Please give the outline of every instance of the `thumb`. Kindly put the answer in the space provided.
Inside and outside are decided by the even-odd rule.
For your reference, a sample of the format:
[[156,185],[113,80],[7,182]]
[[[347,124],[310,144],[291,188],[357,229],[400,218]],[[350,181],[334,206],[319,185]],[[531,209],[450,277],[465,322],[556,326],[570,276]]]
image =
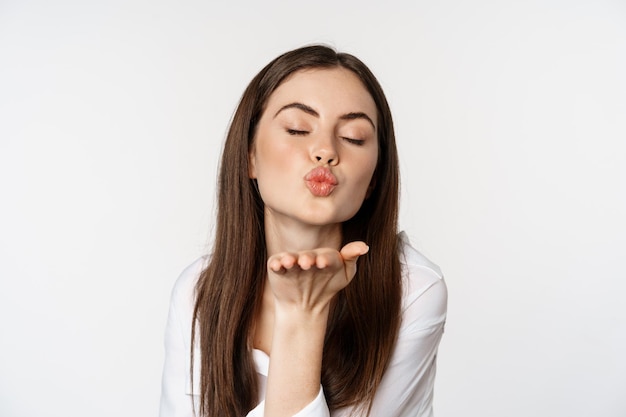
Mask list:
[[340,250],[340,254],[344,262],[346,273],[348,280],[351,280],[354,276],[356,272],[356,263],[359,257],[366,254],[369,250],[369,246],[367,246],[364,242],[360,241],[355,241],[347,244]]

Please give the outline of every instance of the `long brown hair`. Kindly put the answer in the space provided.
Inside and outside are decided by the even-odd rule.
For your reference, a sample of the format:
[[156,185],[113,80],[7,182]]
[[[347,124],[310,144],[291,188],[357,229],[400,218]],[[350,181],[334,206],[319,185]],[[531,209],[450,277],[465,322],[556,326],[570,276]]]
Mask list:
[[331,308],[324,347],[322,370],[322,383],[327,402],[331,410],[350,405],[369,408],[392,353],[400,322],[401,280],[397,234],[399,179],[398,160],[391,113],[382,89],[375,77],[360,60],[349,54],[339,53],[326,46],[315,45],[296,49],[277,57],[257,74],[246,89],[232,120],[223,151],[218,182],[218,209],[215,239],[209,265],[202,273],[197,284],[192,331],[192,368],[194,339],[199,336],[201,357],[199,414],[203,416],[242,416],[255,407],[258,401],[257,377],[250,349],[250,336],[260,301],[266,276],[267,253],[265,245],[263,201],[249,176],[248,163],[256,127],[271,94],[290,75],[302,69],[344,67],[360,78],[377,106],[379,157],[373,180],[374,188],[355,216],[343,224],[343,241],[364,240],[369,246],[371,251],[360,259],[357,274],[349,286],[337,295]]

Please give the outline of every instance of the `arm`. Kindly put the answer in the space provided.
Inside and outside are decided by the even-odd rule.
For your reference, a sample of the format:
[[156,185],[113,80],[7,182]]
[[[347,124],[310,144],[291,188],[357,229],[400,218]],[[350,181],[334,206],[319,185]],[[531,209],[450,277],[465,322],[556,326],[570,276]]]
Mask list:
[[[349,284],[356,271],[356,262],[359,256],[367,253],[368,247],[362,242],[354,242],[347,245],[339,252],[329,249],[322,249],[296,254],[281,254],[271,257],[268,263],[268,281],[274,298],[274,326],[265,404],[265,417],[291,416],[312,407],[321,400],[321,369],[323,346],[329,310],[329,304],[335,294]],[[327,407],[323,407],[326,415]]]
[[[439,268],[408,246],[404,264],[403,301],[402,313],[403,318],[398,338],[391,361],[377,390],[370,416],[403,417],[433,417],[432,405],[436,368],[437,351],[444,329],[447,311],[447,289]],[[320,388],[317,397],[294,417],[318,417],[330,415]],[[333,417],[345,417],[350,415],[351,408],[334,411]],[[249,416],[263,417],[263,408],[259,406],[258,413]]]

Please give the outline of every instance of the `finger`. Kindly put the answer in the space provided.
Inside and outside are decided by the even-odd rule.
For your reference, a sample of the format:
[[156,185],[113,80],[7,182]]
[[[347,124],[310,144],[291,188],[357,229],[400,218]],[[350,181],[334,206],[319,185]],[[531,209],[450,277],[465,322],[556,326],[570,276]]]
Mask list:
[[360,241],[354,241],[356,242],[351,242],[347,244],[341,249],[340,253],[343,259],[346,263],[350,262],[355,263],[359,257],[365,254],[369,251],[369,247],[364,242]]
[[292,268],[296,265],[297,257],[289,253],[283,255],[280,259],[282,267],[288,270]]
[[311,268],[316,262],[316,257],[314,253],[312,252],[303,252],[298,254],[297,265],[303,270],[307,270]]
[[284,272],[284,270],[280,261],[280,257],[272,256],[268,261],[267,266],[268,264],[268,269],[276,273],[280,273]]
[[340,253],[344,261],[346,273],[348,280],[352,279],[356,273],[356,263],[359,257],[366,254],[369,250],[369,246],[367,246],[363,241],[357,241],[346,244],[341,250]]
[[293,255],[288,253],[283,253],[285,254],[281,254],[273,255],[268,261],[268,268],[272,270],[273,272],[278,273],[283,273],[292,268],[296,263],[296,259]]
[[326,249],[319,249],[316,253],[315,266],[319,269],[331,268],[335,267],[337,268],[341,267],[343,261],[342,258],[337,251],[333,249],[328,248]]

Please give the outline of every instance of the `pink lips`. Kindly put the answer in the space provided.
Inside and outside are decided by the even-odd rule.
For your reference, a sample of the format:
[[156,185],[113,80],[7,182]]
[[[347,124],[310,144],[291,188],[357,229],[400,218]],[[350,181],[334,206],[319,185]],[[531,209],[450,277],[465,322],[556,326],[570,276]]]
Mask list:
[[338,182],[336,178],[328,168],[322,167],[318,167],[311,170],[304,178],[307,186],[312,194],[319,197],[325,197],[331,194]]

